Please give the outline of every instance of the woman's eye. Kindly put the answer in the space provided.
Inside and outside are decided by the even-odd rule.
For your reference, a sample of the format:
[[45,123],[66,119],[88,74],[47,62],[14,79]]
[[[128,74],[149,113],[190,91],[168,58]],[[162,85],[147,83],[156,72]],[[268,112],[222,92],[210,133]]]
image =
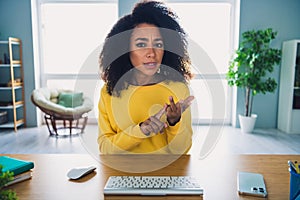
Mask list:
[[146,47],[146,44],[144,43],[137,43],[136,46],[140,48],[142,47]]
[[157,48],[163,48],[164,44],[163,46],[163,43],[156,43],[155,46]]

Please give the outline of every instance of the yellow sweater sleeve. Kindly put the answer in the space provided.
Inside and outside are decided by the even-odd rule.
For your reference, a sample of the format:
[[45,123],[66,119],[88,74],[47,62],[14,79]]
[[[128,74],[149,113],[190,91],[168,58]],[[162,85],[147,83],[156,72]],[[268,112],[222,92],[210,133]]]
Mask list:
[[[150,86],[131,86],[122,92],[120,97],[110,96],[106,91],[106,85],[102,88],[98,106],[99,114],[98,119],[99,131],[98,142],[100,152],[105,154],[122,153],[168,153],[179,154],[186,153],[192,145],[192,131],[190,109],[188,109],[182,114],[181,119],[175,126],[170,126],[164,130],[164,134],[153,134],[150,136],[146,136],[140,131],[139,123],[144,121],[163,107],[164,104],[169,102],[167,97],[172,96],[176,102],[189,96],[189,91],[187,86],[182,83],[172,83],[166,84],[158,84]],[[161,119],[166,121],[166,117]]]
[[118,128],[112,117],[112,112],[110,108],[111,106],[111,97],[106,91],[105,85],[101,91],[100,100],[98,106],[99,114],[98,118],[99,134],[98,140],[99,148],[100,152],[105,154],[118,153],[124,153],[130,150],[138,145],[146,136],[142,133],[138,124],[133,124],[123,131],[118,130]]

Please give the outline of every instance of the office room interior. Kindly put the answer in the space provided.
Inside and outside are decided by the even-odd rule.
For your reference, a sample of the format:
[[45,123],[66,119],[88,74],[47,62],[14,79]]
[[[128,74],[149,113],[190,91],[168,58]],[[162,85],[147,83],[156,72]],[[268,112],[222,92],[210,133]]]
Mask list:
[[[100,153],[97,141],[98,133],[98,101],[103,83],[100,79],[98,58],[106,35],[119,18],[131,12],[133,6],[140,0],[0,0],[0,157],[6,156],[34,163],[34,167],[26,171],[26,180],[0,189],[0,200],[2,190],[11,189],[21,199],[40,199],[44,200],[61,199],[164,199],[264,199],[260,197],[247,197],[243,195],[267,195],[267,199],[277,200],[288,199],[299,199],[300,172],[290,164],[300,160],[300,118],[299,93],[300,59],[300,0],[162,0],[176,12],[189,37],[190,54],[195,75],[190,84],[190,91],[196,97],[191,106],[193,136],[191,148],[183,154],[125,154],[109,155]],[[233,55],[242,40],[242,33],[254,30],[265,30],[269,28],[277,32],[275,39],[271,43],[271,47],[281,51],[281,61],[274,65],[274,71],[266,74],[277,82],[276,91],[263,94],[259,93],[254,98],[252,111],[257,117],[253,130],[249,132],[242,131],[239,116],[245,112],[244,89],[228,86],[226,75]],[[139,176],[164,177],[182,176],[197,178],[201,187],[201,194],[186,196],[175,195],[169,196],[117,196],[105,194],[105,185],[111,176]],[[45,95],[59,95],[60,90],[71,90],[87,97],[78,107],[84,107],[80,115],[74,114],[74,109],[57,106],[65,112],[70,111],[69,115],[56,115],[48,108],[42,108],[34,97],[43,99]],[[90,167],[91,172],[75,180],[69,177],[73,168]],[[249,185],[254,182],[240,180],[240,174],[246,175],[253,173],[260,185]],[[14,60],[7,50],[9,45],[16,45],[16,56],[21,62]],[[245,193],[241,192],[243,183],[251,190]],[[56,126],[60,128],[55,132],[52,120],[58,118]],[[70,134],[68,124],[70,118],[74,119]],[[253,187],[263,189],[263,194],[254,191]],[[68,120],[65,129],[62,122],[64,117]],[[14,74],[19,78],[9,83]],[[80,116],[80,122],[76,124],[76,116]],[[283,48],[288,53],[283,55]],[[16,100],[11,102],[15,95]]]
[[[252,110],[258,116],[253,133],[241,133],[238,115],[244,113],[244,93],[242,89],[228,86],[226,80],[226,72],[230,57],[241,39],[241,35],[244,31],[271,28],[278,33],[275,40],[271,43],[272,47],[282,49],[283,41],[296,40],[300,38],[300,28],[299,24],[300,14],[300,1],[296,0],[227,0],[215,1],[191,0],[187,1],[175,0],[164,1],[175,8],[176,4],[219,4],[226,5],[229,10],[228,35],[231,52],[226,56],[225,66],[221,72],[211,76],[201,76],[201,72],[196,76],[200,79],[207,77],[218,78],[216,82],[223,84],[224,99],[214,101],[212,93],[219,92],[217,88],[205,88],[206,92],[197,99],[195,104],[199,105],[193,125],[195,138],[199,143],[193,142],[194,147],[202,144],[208,134],[214,135],[214,131],[219,132],[218,136],[214,136],[216,145],[211,145],[222,151],[222,142],[232,146],[232,151],[236,153],[286,153],[299,154],[300,150],[296,147],[300,142],[300,130],[296,133],[288,133],[278,128],[280,88],[281,67],[285,67],[280,63],[274,67],[274,71],[269,75],[279,83],[274,93],[256,94]],[[120,17],[130,12],[137,0],[101,0],[83,1],[77,0],[73,1],[63,0],[59,1],[27,0],[0,0],[0,40],[6,40],[10,37],[21,38],[23,47],[24,93],[26,112],[26,126],[22,125],[15,131],[11,128],[0,129],[0,143],[3,144],[0,153],[18,152],[23,153],[34,153],[35,150],[22,151],[18,145],[23,145],[34,149],[34,147],[23,140],[30,135],[31,140],[56,140],[55,144],[60,142],[65,144],[68,137],[50,137],[44,121],[43,112],[31,102],[32,92],[36,89],[44,87],[60,87],[69,81],[73,83],[76,82],[76,74],[81,70],[79,66],[87,60],[81,60],[74,72],[67,71],[67,73],[62,72],[62,78],[45,67],[46,42],[41,40],[45,37],[41,22],[41,15],[46,16],[47,7],[50,14],[52,7],[43,6],[53,3],[58,5],[63,4],[68,8],[68,3],[78,5],[82,4],[85,10],[87,5],[110,5],[113,13],[102,13],[102,17],[107,16],[113,16],[113,19],[103,18],[98,18],[92,22],[93,24],[86,27],[81,25],[88,22],[78,22],[78,32],[86,35],[70,42],[67,35],[62,32],[67,28],[57,26],[57,48],[66,46],[62,41],[71,45],[73,50],[81,47],[89,32],[94,32],[93,27],[98,31],[102,23],[106,23],[102,35],[106,35],[113,24],[107,24],[109,20],[113,23]],[[100,83],[94,80],[91,86],[95,94],[89,97],[93,100],[94,106],[93,110],[89,114],[88,123],[84,132],[80,137],[72,136],[74,140],[79,139],[84,140],[89,134],[93,134],[92,138],[97,138],[97,106],[100,87],[95,85]],[[36,153],[53,152],[81,153],[86,150],[76,150],[82,143],[73,141],[73,145],[79,145],[75,148],[69,147],[64,150],[56,150],[50,151],[38,149]],[[91,63],[97,63],[99,49],[97,49],[102,42],[98,37],[98,41],[94,41],[94,46],[90,45],[86,51],[96,58]],[[224,114],[219,118],[214,119],[214,115],[205,113],[206,111],[210,112],[214,109],[218,108],[219,104],[224,106]],[[193,15],[194,20],[188,22],[194,31],[205,32],[197,23],[197,16]],[[65,57],[64,63],[68,65],[72,57],[68,52],[62,52],[58,59]],[[94,69],[95,74],[84,74],[82,79],[98,79],[97,69]],[[213,19],[206,19],[208,26],[217,31]],[[206,105],[210,108],[204,111],[205,103],[210,101],[214,103]],[[57,15],[68,18],[68,12],[61,16],[57,10]],[[59,148],[60,145],[50,144],[52,148]],[[217,51],[217,46],[215,45],[210,53]],[[197,93],[198,89],[194,85],[193,92]],[[57,63],[53,59],[50,65]],[[87,54],[86,59],[92,59]],[[11,147],[5,140],[11,142]],[[74,89],[74,85],[70,89]]]

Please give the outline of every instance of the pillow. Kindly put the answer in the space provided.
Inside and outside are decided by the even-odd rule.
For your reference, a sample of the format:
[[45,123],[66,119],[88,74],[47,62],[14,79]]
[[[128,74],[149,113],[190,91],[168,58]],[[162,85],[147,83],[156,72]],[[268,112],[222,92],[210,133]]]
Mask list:
[[58,103],[58,98],[50,98],[50,101],[56,104]]
[[72,108],[77,107],[82,105],[83,101],[83,94],[82,92],[78,93],[70,93],[62,92],[59,94],[58,103],[58,104],[63,106],[66,107],[70,107]]

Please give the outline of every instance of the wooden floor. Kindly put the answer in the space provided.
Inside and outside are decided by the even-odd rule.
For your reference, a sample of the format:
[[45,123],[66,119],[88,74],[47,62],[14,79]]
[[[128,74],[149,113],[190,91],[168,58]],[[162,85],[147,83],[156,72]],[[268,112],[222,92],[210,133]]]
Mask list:
[[[221,127],[199,126],[193,126],[194,131],[193,146],[189,153],[198,154],[206,148],[207,153],[208,152],[216,151],[222,153],[245,154],[300,154],[300,134],[287,134],[274,129],[264,130],[266,129],[257,130],[253,133],[241,133],[239,129],[228,126]],[[10,130],[6,130],[0,129],[0,153],[6,153],[29,154],[34,153],[38,154],[49,153],[88,153],[97,155],[99,153],[96,140],[98,132],[96,125],[88,125],[84,133],[82,134],[65,137],[58,137],[50,136],[46,127],[42,126],[38,128],[25,128],[19,129],[17,133]]]

